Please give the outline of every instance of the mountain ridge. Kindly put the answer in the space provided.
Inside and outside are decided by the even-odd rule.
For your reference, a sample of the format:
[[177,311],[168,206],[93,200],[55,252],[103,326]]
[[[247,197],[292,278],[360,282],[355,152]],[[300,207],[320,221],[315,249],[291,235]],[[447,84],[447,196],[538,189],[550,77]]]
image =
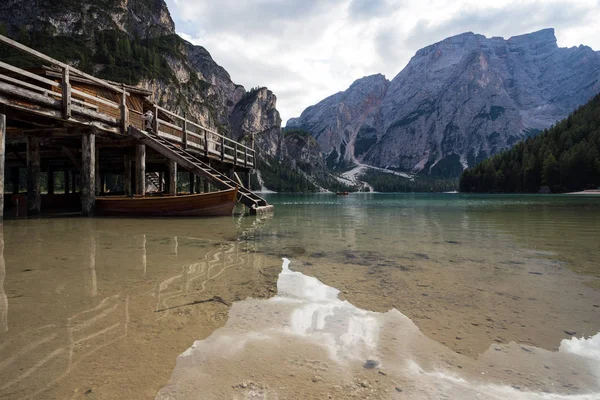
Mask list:
[[[347,106],[342,95],[331,96],[308,108],[299,117],[289,120],[287,126],[309,130],[334,162],[334,167],[344,168],[353,160],[378,167],[434,174],[440,176],[457,177],[464,168],[507,148],[533,134],[551,126],[600,91],[600,54],[587,46],[559,48],[553,28],[549,28],[535,32],[506,38],[496,37],[489,38],[470,32],[453,36],[418,50],[404,69],[391,80],[384,96],[369,115],[358,114],[354,119],[344,116],[338,111]],[[350,87],[344,93],[351,98],[351,106],[367,100]],[[344,134],[347,126],[353,128]],[[355,152],[357,142],[360,152]]]

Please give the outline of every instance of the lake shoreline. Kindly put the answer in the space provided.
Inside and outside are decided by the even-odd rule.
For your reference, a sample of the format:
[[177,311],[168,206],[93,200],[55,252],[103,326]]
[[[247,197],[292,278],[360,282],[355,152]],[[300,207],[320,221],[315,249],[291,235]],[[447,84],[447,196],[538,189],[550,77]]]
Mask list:
[[583,190],[585,191],[572,192],[566,193],[564,194],[573,195],[596,195],[594,196],[600,195],[600,190]]

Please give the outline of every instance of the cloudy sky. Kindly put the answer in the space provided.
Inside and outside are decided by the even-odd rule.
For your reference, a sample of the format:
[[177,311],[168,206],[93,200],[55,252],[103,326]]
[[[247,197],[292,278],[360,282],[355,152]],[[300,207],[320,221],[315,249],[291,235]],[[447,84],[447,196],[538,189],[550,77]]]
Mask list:
[[284,125],[288,118],[298,116],[304,108],[348,87],[354,80],[370,74],[382,73],[390,80],[402,69],[418,49],[453,35],[469,31],[485,35],[508,37],[550,27],[555,28],[559,46],[568,47],[585,44],[600,51],[600,0],[293,0],[167,0],[178,33],[188,41],[205,47],[217,62],[229,72],[233,80],[249,89],[255,86],[266,86],[276,94]]

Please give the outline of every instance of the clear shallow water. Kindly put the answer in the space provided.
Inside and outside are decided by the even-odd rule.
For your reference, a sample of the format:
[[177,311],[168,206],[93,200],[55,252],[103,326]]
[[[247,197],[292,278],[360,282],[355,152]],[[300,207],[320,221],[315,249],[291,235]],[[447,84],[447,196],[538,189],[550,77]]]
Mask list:
[[440,250],[450,252],[459,245],[479,248],[489,256],[499,256],[494,250],[501,251],[504,259],[516,254],[518,250],[527,251],[543,256],[552,255],[552,260],[562,262],[568,268],[600,278],[600,197],[513,195],[410,194],[359,194],[347,196],[321,195],[272,195],[267,199],[277,206],[277,214],[258,235],[272,236],[272,240],[260,240],[267,245],[274,244],[281,249],[295,245],[298,252],[334,251],[344,248],[355,250],[369,250],[396,255],[409,252],[412,245],[424,244],[433,249],[441,246]]
[[[504,354],[507,364],[519,363],[511,346],[556,354],[564,339],[590,337],[599,332],[600,198],[557,196],[493,196],[360,194],[344,197],[321,195],[269,195],[269,201],[275,204],[275,215],[267,219],[233,218],[199,220],[69,219],[6,221],[3,228],[5,265],[0,264],[0,398],[151,398],[168,382],[178,356],[196,340],[220,335],[216,329],[233,320],[227,310],[246,309],[245,298],[269,298],[277,292],[277,277],[281,270],[281,256],[291,259],[291,270],[318,278],[319,284],[339,292],[339,301],[348,301],[355,313],[370,313],[383,331],[388,315],[402,316],[402,325],[426,344],[418,349],[424,369],[443,361],[444,369],[472,383],[473,372],[489,352]],[[322,398],[330,392],[338,399],[368,393],[357,380],[367,380],[379,398],[409,397],[410,381],[397,374],[393,380],[405,391],[399,392],[375,370],[366,370],[361,359],[345,370],[323,350],[306,345],[279,360],[282,364],[265,362],[270,368],[239,368],[232,375],[225,369],[209,374],[219,394],[216,398],[246,398],[250,381],[259,392],[268,384],[271,398]],[[566,378],[565,370],[556,371],[550,357],[549,369],[532,366],[527,372],[536,376],[527,380],[509,365],[481,383],[503,385],[518,391],[540,393],[544,390],[562,395],[585,394],[589,382]],[[242,325],[248,334],[268,327],[282,319],[279,315]],[[389,365],[399,353],[386,339],[378,356]],[[257,354],[251,344],[243,350],[258,360],[273,360]],[[278,385],[268,377],[279,377],[289,389],[273,390]],[[563,374],[559,385],[547,380],[555,371]],[[296,369],[293,378],[281,372],[292,364]],[[255,315],[262,315],[269,310],[258,303]],[[220,382],[218,377],[235,376],[236,382]],[[336,370],[352,380],[340,383]],[[394,308],[400,314],[386,314]],[[246,382],[246,388],[232,388]],[[206,373],[203,365],[196,373]]]

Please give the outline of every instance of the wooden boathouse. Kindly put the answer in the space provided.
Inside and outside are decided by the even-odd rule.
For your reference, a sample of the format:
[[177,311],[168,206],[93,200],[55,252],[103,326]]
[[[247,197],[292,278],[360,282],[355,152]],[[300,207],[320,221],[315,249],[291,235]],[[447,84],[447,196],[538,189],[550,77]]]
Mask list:
[[[103,195],[112,189],[106,187],[107,177],[118,178],[123,195],[145,195],[148,190],[177,196],[178,171],[189,173],[187,193],[196,193],[237,188],[238,198],[253,214],[272,209],[266,201],[248,189],[250,173],[257,163],[253,136],[241,143],[148,101],[150,92],[134,87],[102,80],[0,35],[0,43],[39,61],[42,66],[38,70],[25,69],[0,61],[0,187],[0,216],[7,214],[18,216],[33,215],[60,210],[79,211],[85,216],[93,216],[96,196]],[[149,111],[153,114],[151,121],[146,122],[143,115]],[[55,184],[59,179],[62,183],[59,194]],[[42,193],[42,182],[46,190]],[[10,182],[4,182],[5,175]]]

